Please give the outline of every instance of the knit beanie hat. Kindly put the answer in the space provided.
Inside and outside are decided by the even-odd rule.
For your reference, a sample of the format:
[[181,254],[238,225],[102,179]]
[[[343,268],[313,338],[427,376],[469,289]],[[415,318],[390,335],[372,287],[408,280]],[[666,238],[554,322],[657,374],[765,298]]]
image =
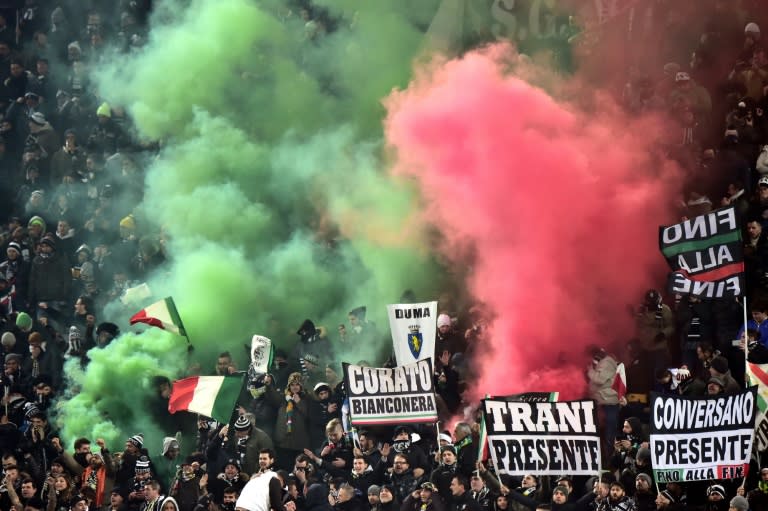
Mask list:
[[[143,446],[144,441],[143,434],[139,433],[130,437],[126,442],[130,443],[136,447],[136,448],[141,449]],[[138,467],[138,463],[137,461],[137,465]]]
[[18,255],[21,255],[22,251],[21,250],[21,246],[16,242],[10,242],[7,247],[7,250],[11,250],[16,251]]
[[676,501],[675,497],[673,496],[669,490],[663,490],[660,494],[660,496],[662,496],[667,499],[671,503],[675,503]]
[[136,225],[135,220],[132,214],[130,214],[121,220],[120,219],[119,226],[121,227],[132,230],[136,228]]
[[46,231],[46,224],[42,217],[38,216],[33,216],[29,221],[27,226],[28,228],[37,225],[41,227],[42,231]]
[[[142,456],[136,461],[135,468],[135,472],[139,473],[150,472],[150,460],[146,456]],[[130,437],[133,438],[135,437]]]
[[31,317],[25,312],[21,312],[17,315],[16,322],[16,326],[23,331],[28,331],[32,326],[33,322]]
[[49,234],[45,234],[47,235],[43,236],[40,242],[41,245],[46,245],[53,249],[57,248],[56,247],[56,241],[54,236]]
[[456,449],[454,445],[447,445],[442,447],[441,448],[441,453],[447,451],[452,452],[455,456],[456,454]]
[[714,485],[709,486],[706,491],[706,495],[709,496],[715,494],[719,495],[723,498],[726,498],[726,493],[725,488],[721,485],[714,484]]
[[246,415],[242,415],[235,421],[234,427],[235,431],[247,431],[251,426],[251,422]]
[[97,108],[96,113],[97,116],[111,117],[111,109],[108,103],[104,102]]
[[451,326],[451,319],[449,315],[445,314],[440,314],[437,319],[437,328],[439,328],[443,326]]
[[645,481],[649,486],[653,486],[653,482],[651,477],[648,474],[644,473],[640,473],[636,476],[636,480],[640,480],[641,479]]
[[313,389],[313,393],[318,396],[319,392],[324,391],[331,392],[331,388],[329,384],[325,382],[318,382]]
[[553,493],[560,493],[567,497],[569,495],[569,491],[567,487],[563,485],[559,485],[554,488]]
[[16,345],[16,340],[15,335],[11,332],[4,332],[0,338],[0,343],[5,349],[9,349]]
[[39,126],[43,126],[46,122],[45,116],[41,113],[40,112],[36,112],[29,116],[29,120],[35,124]]
[[730,506],[740,511],[748,511],[749,507],[749,502],[745,497],[741,496],[737,496],[730,500]]

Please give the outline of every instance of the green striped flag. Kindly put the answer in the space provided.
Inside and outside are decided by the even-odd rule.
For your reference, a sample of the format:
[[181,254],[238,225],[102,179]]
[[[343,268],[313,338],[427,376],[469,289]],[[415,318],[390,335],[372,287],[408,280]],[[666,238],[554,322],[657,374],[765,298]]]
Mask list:
[[659,246],[671,269],[669,288],[672,293],[690,294],[704,298],[736,297],[743,294],[743,279],[744,265],[741,238],[741,231],[734,206],[714,211],[674,225],[659,227]]

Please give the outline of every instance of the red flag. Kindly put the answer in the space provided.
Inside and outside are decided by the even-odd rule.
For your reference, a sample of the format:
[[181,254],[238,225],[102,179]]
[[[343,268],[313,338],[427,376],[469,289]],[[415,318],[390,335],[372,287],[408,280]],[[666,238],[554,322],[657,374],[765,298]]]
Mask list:
[[625,397],[627,392],[625,367],[623,363],[619,363],[617,367],[616,373],[611,388],[617,392],[619,399]]

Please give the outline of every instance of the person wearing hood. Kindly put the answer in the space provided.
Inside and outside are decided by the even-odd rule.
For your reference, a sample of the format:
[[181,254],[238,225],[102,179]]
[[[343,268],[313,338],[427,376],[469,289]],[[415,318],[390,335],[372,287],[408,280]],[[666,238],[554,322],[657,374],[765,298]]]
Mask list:
[[173,497],[166,497],[162,502],[159,508],[159,511],[180,511],[180,507],[176,501]]
[[388,484],[380,485],[379,496],[379,511],[400,511],[400,503],[392,486]]
[[69,262],[70,266],[74,266],[76,260],[76,256],[75,252],[79,244],[76,238],[76,231],[71,225],[70,221],[65,218],[60,218],[57,223],[55,234],[57,247],[61,253]]
[[102,154],[106,154],[110,155],[117,152],[118,141],[124,137],[119,126],[112,118],[112,109],[108,103],[104,102],[96,109],[97,123],[93,130],[88,138],[86,146],[88,150]]
[[[300,338],[300,342],[296,344],[294,356],[300,365],[303,374],[306,376],[310,369],[307,368],[306,362],[308,355],[310,362],[314,363],[314,368],[323,367],[324,362],[333,358],[331,344],[324,327],[317,327],[310,319],[306,319],[301,325],[296,333]],[[324,375],[317,374],[318,382]]]
[[28,125],[29,134],[24,143],[24,152],[36,154],[41,171],[44,176],[48,176],[48,168],[49,162],[58,149],[60,145],[58,136],[49,122],[41,112],[33,112],[28,119]]
[[163,440],[160,460],[157,463],[159,472],[170,476],[167,480],[163,481],[165,487],[170,487],[175,474],[180,452],[180,445],[178,441],[175,437],[164,437]]
[[634,461],[638,450],[642,445],[648,441],[643,436],[641,420],[635,417],[629,417],[623,422],[623,426],[621,432],[616,438],[614,442],[614,450],[613,455],[610,461],[610,466],[616,469],[620,472],[626,469],[632,469],[634,465]]
[[39,253],[33,260],[30,274],[29,291],[29,298],[31,310],[35,312],[38,318],[43,316],[56,318],[65,310],[69,295],[71,281],[70,268],[68,260],[57,252],[55,238],[51,235],[45,235],[41,241]]

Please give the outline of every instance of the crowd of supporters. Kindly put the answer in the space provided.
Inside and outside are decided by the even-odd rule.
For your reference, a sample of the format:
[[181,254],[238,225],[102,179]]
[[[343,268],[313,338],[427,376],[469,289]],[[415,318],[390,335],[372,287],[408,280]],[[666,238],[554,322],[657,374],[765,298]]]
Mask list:
[[[451,431],[424,425],[351,431],[344,419],[345,402],[337,342],[377,343],[383,335],[366,317],[365,307],[352,309],[337,333],[305,321],[298,330],[295,350],[277,351],[269,374],[252,376],[230,425],[190,415],[163,417],[171,382],[157,378],[157,421],[167,426],[167,437],[147,439],[139,432],[126,439],[122,452],[111,452],[103,439],[82,437],[65,446],[52,422],[53,405],[65,388],[64,362],[74,357],[88,363],[87,351],[108,345],[121,334],[116,324],[103,317],[104,306],[166,262],[163,234],[143,231],[131,212],[142,197],[142,166],[159,148],[138,141],[125,110],[109,102],[109,92],[94,89],[88,71],[106,58],[106,47],[126,53],[140,52],[148,36],[149,2],[123,0],[112,2],[25,2],[18,8],[0,9],[0,244],[0,305],[3,405],[0,421],[3,479],[0,489],[0,510],[232,510],[250,477],[275,469],[280,490],[266,489],[261,509],[312,511],[521,511],[525,508],[570,511],[674,510],[692,507],[713,511],[768,510],[768,469],[761,469],[760,456],[747,479],[674,484],[654,482],[648,441],[650,392],[697,396],[735,392],[745,387],[745,355],[756,364],[768,362],[768,230],[768,46],[760,30],[765,12],[734,9],[727,1],[704,1],[715,12],[688,53],[646,72],[633,71],[620,97],[627,111],[635,115],[657,112],[670,116],[670,153],[690,173],[689,194],[681,204],[681,216],[693,217],[723,206],[735,205],[744,231],[747,293],[751,319],[744,334],[739,302],[667,295],[651,288],[631,311],[637,328],[622,351],[593,346],[585,373],[589,396],[599,404],[604,459],[601,477],[500,477],[479,458],[477,403],[464,403],[462,393],[472,376],[472,355],[484,341],[486,319],[481,308],[454,310],[440,301],[434,375],[442,424],[453,421]],[[308,41],[335,27],[327,13],[297,2],[294,14],[303,18]],[[247,369],[248,361],[224,351],[199,373],[224,375]],[[619,361],[627,365],[627,395],[620,397],[612,385]],[[675,20],[675,4],[667,2],[669,21]]]

